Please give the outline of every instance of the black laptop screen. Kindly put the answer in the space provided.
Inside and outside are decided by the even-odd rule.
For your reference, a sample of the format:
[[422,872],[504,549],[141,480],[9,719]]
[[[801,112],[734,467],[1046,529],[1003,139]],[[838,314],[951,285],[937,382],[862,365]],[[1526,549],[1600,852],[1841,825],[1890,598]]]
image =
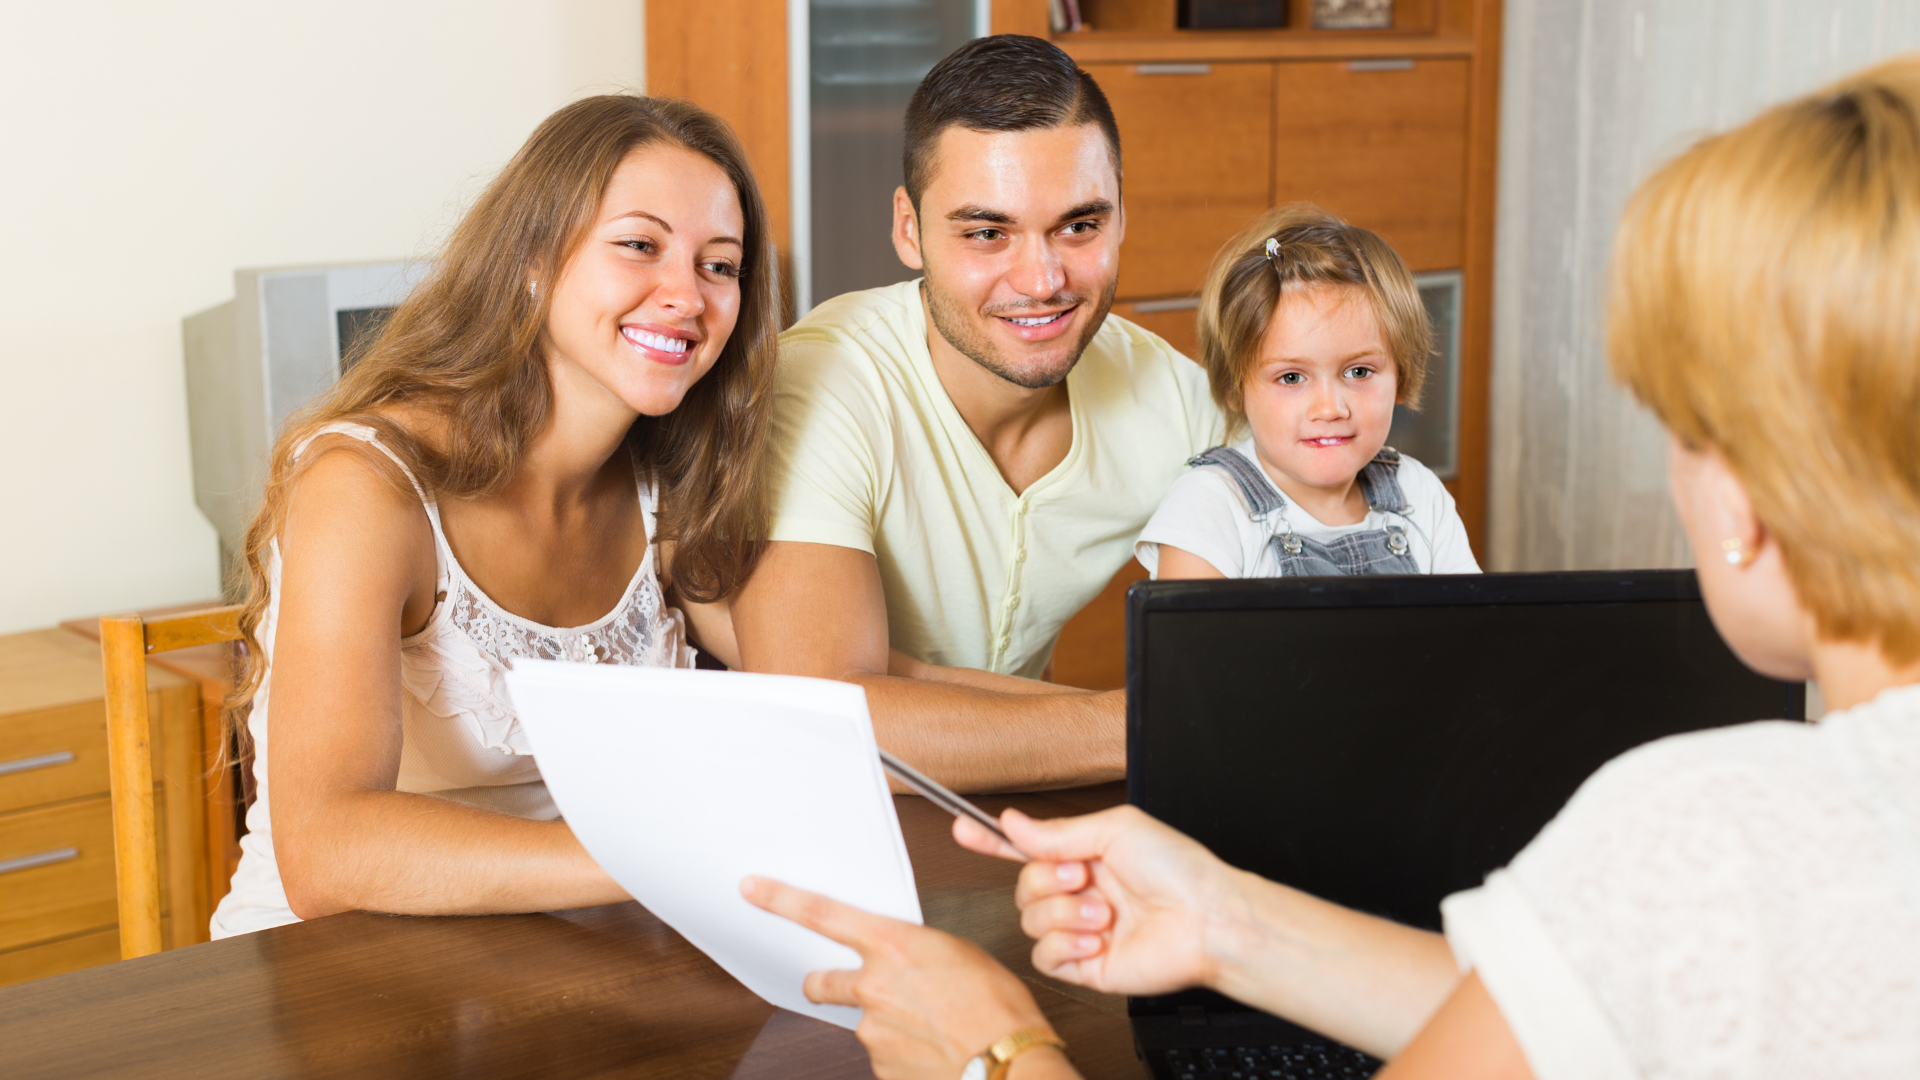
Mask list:
[[1129,606],[1130,800],[1206,844],[1228,862],[1333,900],[1414,925],[1438,930],[1440,901],[1512,859],[1598,766],[1636,745],[1677,732],[1804,713],[1804,687],[1755,676],[1732,655],[1714,631],[1689,572],[1632,575],[1489,575],[1483,578],[1174,583],[1137,586]]

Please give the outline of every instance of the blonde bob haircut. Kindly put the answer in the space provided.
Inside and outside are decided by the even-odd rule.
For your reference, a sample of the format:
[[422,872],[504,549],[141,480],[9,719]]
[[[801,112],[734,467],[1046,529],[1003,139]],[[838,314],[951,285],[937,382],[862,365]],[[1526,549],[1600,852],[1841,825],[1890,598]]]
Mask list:
[[1759,519],[1778,543],[1799,597],[1825,640],[1873,643],[1895,664],[1920,659],[1920,297],[1920,53],[1867,70],[1810,96],[1774,108],[1739,129],[1704,140],[1643,183],[1628,207],[1613,253],[1607,326],[1612,371],[1686,446],[1718,452],[1744,484]]
[[1200,299],[1198,326],[1201,363],[1208,375],[1212,397],[1227,418],[1227,438],[1231,442],[1244,435],[1246,426],[1242,391],[1258,362],[1260,344],[1286,289],[1318,285],[1351,286],[1370,304],[1394,364],[1397,400],[1417,409],[1432,341],[1431,326],[1410,272],[1393,248],[1371,231],[1351,225],[1317,206],[1296,203],[1266,211],[1222,247],[1208,272]]

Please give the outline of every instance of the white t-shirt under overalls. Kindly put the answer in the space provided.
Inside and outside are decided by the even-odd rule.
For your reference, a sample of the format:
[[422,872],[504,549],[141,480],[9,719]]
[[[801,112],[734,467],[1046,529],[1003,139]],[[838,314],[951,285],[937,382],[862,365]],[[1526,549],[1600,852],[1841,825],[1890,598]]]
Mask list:
[[[434,501],[421,496],[434,536],[437,566],[436,605],[424,629],[401,640],[403,743],[396,790],[440,796],[523,817],[550,820],[559,816],[544,786],[524,734],[505,693],[503,678],[508,660],[523,657],[648,666],[692,667],[694,658],[679,611],[665,605],[657,573],[657,544],[651,544],[619,602],[603,617],[580,627],[554,628],[526,621],[500,608],[469,579],[449,549]],[[288,905],[272,844],[268,775],[271,667],[252,701],[248,725],[253,742],[257,798],[247,815],[248,833],[241,839],[242,857],[227,894],[210,920],[215,939],[299,921]],[[255,636],[271,664],[280,595],[281,564],[277,541],[269,544],[270,600]],[[364,425],[336,424],[315,433],[348,435],[379,449],[406,472],[404,464]],[[649,537],[655,537],[655,498],[643,481],[639,496]]]
[[[1365,573],[1480,573],[1453,498],[1433,472],[1414,458],[1385,449],[1370,470],[1390,464],[1378,485],[1362,485],[1370,494],[1368,514],[1357,524],[1326,526],[1282,495],[1259,465],[1250,438],[1195,459],[1226,461],[1189,468],[1173,484],[1135,543],[1135,556],[1156,577],[1160,544],[1172,545],[1204,560],[1228,578],[1284,577],[1282,540],[1289,534],[1324,547],[1337,547],[1370,532],[1404,536],[1404,553],[1414,566],[1386,565]],[[1254,493],[1263,505],[1256,507],[1248,497],[1247,485],[1259,485]],[[1238,455],[1244,464],[1222,459],[1227,454]]]

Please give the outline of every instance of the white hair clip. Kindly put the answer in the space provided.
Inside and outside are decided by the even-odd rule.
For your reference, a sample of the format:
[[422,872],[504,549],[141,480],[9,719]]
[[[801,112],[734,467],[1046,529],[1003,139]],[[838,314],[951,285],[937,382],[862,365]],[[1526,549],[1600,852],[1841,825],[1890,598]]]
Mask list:
[[1278,256],[1280,247],[1277,237],[1269,237],[1265,244],[1265,252],[1267,259],[1271,261]]

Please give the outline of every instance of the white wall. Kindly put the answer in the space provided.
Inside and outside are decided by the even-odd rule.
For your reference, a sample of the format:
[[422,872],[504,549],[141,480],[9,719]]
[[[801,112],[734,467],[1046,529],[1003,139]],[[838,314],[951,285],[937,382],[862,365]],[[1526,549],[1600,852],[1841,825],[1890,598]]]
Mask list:
[[1920,47],[1920,5],[1910,0],[1507,0],[1496,275],[1490,490],[1490,568],[1505,570],[1624,568],[1686,565],[1690,558],[1666,493],[1663,432],[1608,377],[1602,338],[1604,276],[1616,223],[1631,191],[1650,171],[1706,133],[1738,125],[1762,109],[1894,53]]
[[193,504],[179,320],[232,297],[234,268],[425,256],[478,190],[546,114],[580,94],[644,85],[643,0],[170,0],[9,4],[0,41],[0,633],[48,625],[66,617],[209,598],[219,591],[215,533]]

